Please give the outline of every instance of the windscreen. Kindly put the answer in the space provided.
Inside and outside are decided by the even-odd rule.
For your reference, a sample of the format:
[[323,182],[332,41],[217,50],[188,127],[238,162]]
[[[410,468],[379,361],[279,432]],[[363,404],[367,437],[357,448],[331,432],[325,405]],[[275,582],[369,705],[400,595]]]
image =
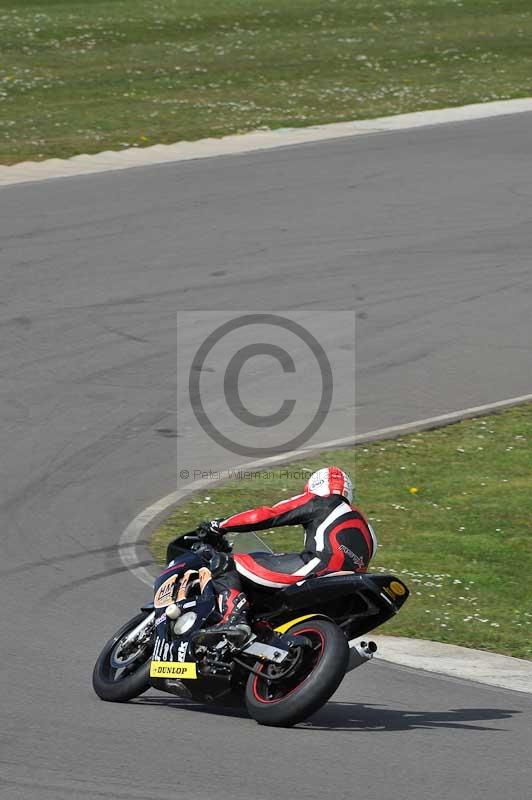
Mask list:
[[234,553],[250,553],[263,552],[272,553],[272,550],[256,533],[250,532],[244,533],[230,533],[226,537],[232,546]]

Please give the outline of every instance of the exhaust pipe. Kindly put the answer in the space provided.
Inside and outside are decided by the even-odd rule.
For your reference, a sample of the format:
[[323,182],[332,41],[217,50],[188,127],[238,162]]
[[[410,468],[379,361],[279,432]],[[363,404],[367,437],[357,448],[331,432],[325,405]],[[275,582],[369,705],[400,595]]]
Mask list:
[[371,641],[368,642],[362,641],[358,643],[353,640],[349,640],[349,659],[346,672],[350,671],[372,659],[377,650],[377,646],[375,642]]

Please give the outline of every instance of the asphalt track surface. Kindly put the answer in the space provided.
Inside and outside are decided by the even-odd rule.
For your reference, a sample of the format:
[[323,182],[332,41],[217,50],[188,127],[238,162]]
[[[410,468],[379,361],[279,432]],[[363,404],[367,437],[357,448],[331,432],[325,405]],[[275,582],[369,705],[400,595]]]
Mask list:
[[311,145],[269,152],[12,187],[1,191],[0,521],[2,532],[2,798],[196,798],[347,797],[491,800],[506,795],[515,800],[530,798],[532,729],[530,696],[380,664],[366,666],[348,676],[330,704],[303,726],[290,730],[262,729],[240,712],[199,707],[153,692],[128,705],[103,704],[91,693],[91,666],[104,641],[146,598],[146,588],[123,569],[115,547],[121,531],[142,508],[175,488],[176,441],[180,462],[204,465],[236,463],[238,456],[213,453],[208,441],[194,442],[187,412],[175,432],[176,309],[329,309],[357,309],[357,432],[530,392],[532,315],[532,115],[524,115]]

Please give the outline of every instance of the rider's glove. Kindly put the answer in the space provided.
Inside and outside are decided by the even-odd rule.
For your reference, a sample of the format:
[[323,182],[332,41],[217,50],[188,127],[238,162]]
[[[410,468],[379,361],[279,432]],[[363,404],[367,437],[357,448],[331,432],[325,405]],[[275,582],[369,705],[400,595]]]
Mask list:
[[210,535],[213,535],[222,537],[224,533],[221,529],[220,526],[221,519],[213,519],[215,520],[200,522],[197,527],[197,532],[200,537],[204,538]]
[[224,532],[220,526],[222,519],[215,519],[208,522],[202,522],[197,525],[197,533],[201,539],[206,539],[210,538],[216,540],[215,548],[221,552],[230,553],[231,551],[231,547],[224,536]]

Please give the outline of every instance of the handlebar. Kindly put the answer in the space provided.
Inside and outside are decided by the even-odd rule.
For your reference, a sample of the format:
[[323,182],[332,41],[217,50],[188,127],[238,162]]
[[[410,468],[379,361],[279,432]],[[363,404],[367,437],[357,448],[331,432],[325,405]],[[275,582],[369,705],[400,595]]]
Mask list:
[[[166,558],[168,563],[178,557],[181,550],[196,550],[203,546],[207,546],[216,551],[225,552],[231,552],[231,548],[229,544],[226,540],[215,534],[209,534],[202,536],[198,535],[197,529],[182,534],[170,542],[167,548]],[[225,543],[226,547],[220,547],[222,542]]]

